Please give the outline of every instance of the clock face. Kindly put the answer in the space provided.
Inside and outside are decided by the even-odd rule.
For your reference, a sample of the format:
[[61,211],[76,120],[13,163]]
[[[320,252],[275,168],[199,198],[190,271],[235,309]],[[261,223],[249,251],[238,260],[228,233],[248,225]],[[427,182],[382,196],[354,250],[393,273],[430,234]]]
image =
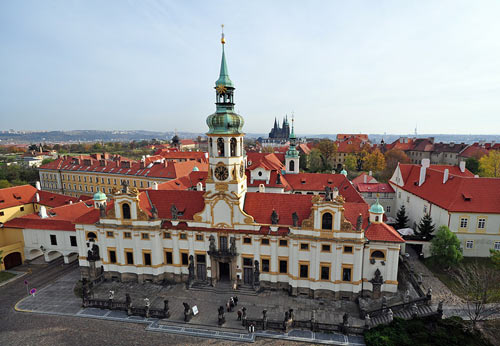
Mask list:
[[226,167],[222,166],[219,166],[215,168],[215,176],[218,180],[223,181],[227,179],[228,177],[228,171]]
[[219,95],[220,94],[224,94],[226,91],[227,90],[225,86],[221,85],[218,85],[216,88],[216,89]]
[[240,177],[243,177],[245,173],[245,169],[243,163],[241,163],[240,166]]

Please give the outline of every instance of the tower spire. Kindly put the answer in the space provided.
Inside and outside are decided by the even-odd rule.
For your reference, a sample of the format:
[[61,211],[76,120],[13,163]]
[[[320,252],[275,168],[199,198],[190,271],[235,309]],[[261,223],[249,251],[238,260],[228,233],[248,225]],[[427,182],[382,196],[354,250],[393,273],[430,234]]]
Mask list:
[[216,82],[216,87],[233,87],[233,84],[229,77],[227,65],[225,56],[225,52],[224,47],[226,42],[224,33],[223,28],[224,30],[224,26],[222,23],[221,27],[222,27],[221,37],[222,51],[222,55],[220,71],[219,78]]

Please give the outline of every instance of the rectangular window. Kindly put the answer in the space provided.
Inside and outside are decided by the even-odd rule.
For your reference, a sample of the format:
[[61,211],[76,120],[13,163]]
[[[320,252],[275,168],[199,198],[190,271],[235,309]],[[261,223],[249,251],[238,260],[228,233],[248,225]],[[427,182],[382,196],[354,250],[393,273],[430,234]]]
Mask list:
[[468,226],[468,218],[461,218],[460,221],[460,228],[467,228]]
[[288,261],[286,260],[279,260],[279,272],[283,274],[289,273],[288,272]]
[[269,239],[268,238],[264,238],[262,239],[261,240],[261,245],[269,245],[270,243]]
[[305,264],[300,264],[300,278],[308,278],[309,265]]
[[124,238],[127,239],[131,239],[132,237],[132,236],[131,232],[124,232]]
[[[101,184],[104,184],[104,178],[101,177]],[[97,180],[96,179],[96,181],[97,181]]]
[[472,249],[474,246],[474,242],[473,240],[470,240],[466,241],[466,248],[468,249]]
[[427,206],[424,206],[423,209],[423,213],[426,214],[427,214]]
[[330,268],[329,266],[321,265],[320,270],[321,276],[321,280],[330,280]]
[[347,253],[352,253],[353,251],[353,250],[352,246],[344,246],[344,251],[342,252]]
[[24,206],[23,206],[21,207],[20,208],[21,213],[23,210],[24,212]]
[[203,241],[204,239],[203,235],[201,234],[197,234],[196,236],[196,240],[199,241]]
[[285,239],[280,239],[279,242],[279,246],[284,246],[284,247],[288,246],[288,241]]
[[331,252],[331,245],[329,244],[322,244],[321,251],[324,252]]
[[143,188],[143,181],[140,181],[140,187]]
[[480,229],[484,229],[485,227],[486,219],[484,218],[479,218],[478,220],[478,224],[477,228]]
[[72,247],[76,247],[77,245],[77,243],[76,236],[70,236],[70,244]]
[[171,234],[168,232],[163,232],[163,238],[165,239],[169,239],[171,238]]
[[109,250],[109,262],[111,263],[115,263],[117,262],[116,255],[116,251],[114,250]]
[[407,196],[407,200],[406,198],[408,204],[410,201],[410,196]]
[[398,192],[398,197],[400,200],[401,196],[401,192]]
[[151,266],[152,262],[151,261],[151,254],[149,253],[143,253],[144,261],[144,265],[149,266]]
[[113,179],[114,185],[116,185],[117,184],[116,179]]
[[252,242],[251,238],[249,237],[244,237],[243,239],[243,243],[246,244],[251,244]]
[[386,211],[388,214],[391,210],[390,206],[386,206]]
[[187,253],[181,253],[181,262],[183,266],[187,266],[189,264],[188,255]]
[[166,264],[173,264],[173,255],[171,251],[165,251],[165,258]]
[[107,231],[106,234],[107,238],[114,238],[114,232],[112,231]]
[[270,270],[270,263],[269,259],[262,259],[262,272],[264,272],[268,273]]
[[87,180],[85,176],[83,180],[85,182],[87,182]]
[[243,266],[252,267],[253,265],[253,259],[251,258],[243,258]]
[[129,251],[127,251],[126,253],[125,251],[126,257],[126,264],[131,265],[135,264],[134,263],[133,252]]
[[199,263],[206,263],[206,256],[203,254],[197,254],[196,257],[196,262]]
[[52,245],[57,245],[57,240],[56,235],[51,234],[50,237],[51,246]]
[[179,235],[180,239],[185,240],[187,239],[187,234],[186,233],[182,233]]
[[309,250],[309,244],[307,243],[300,243],[300,250]]
[[149,240],[149,234],[147,233],[141,233],[141,239],[144,240]]
[[0,211],[0,216],[4,216],[4,211]]
[[500,242],[498,241],[494,243],[494,250],[500,250]]
[[342,275],[342,280],[345,281],[350,282],[351,280],[351,268],[343,268]]
[[107,182],[109,186],[111,183],[111,182],[110,178],[107,178]]

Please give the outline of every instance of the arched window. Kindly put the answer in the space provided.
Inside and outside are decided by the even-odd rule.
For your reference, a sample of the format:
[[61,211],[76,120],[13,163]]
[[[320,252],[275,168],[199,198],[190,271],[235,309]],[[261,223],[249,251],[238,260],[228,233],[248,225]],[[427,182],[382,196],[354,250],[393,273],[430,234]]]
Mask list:
[[96,233],[92,232],[88,232],[87,235],[88,240],[93,241],[94,241],[98,238],[97,237]]
[[379,250],[378,250],[371,252],[371,256],[372,258],[383,259],[385,258],[385,256],[383,252]]
[[221,157],[225,156],[224,153],[224,142],[223,138],[218,138],[217,141],[217,146],[218,156]]
[[212,138],[209,138],[209,153],[212,157],[213,153],[213,143]]
[[233,157],[236,156],[236,140],[235,138],[231,138],[230,143],[230,153],[231,155],[229,156]]
[[292,160],[289,162],[289,171],[292,171],[290,172],[294,171],[295,162]]
[[379,216],[375,216],[375,222],[379,222]]
[[131,219],[131,214],[130,205],[128,203],[124,203],[122,206],[122,213],[123,219]]
[[328,213],[324,213],[322,217],[322,229],[329,230],[333,229],[332,228],[332,220],[333,218],[331,213],[327,212]]

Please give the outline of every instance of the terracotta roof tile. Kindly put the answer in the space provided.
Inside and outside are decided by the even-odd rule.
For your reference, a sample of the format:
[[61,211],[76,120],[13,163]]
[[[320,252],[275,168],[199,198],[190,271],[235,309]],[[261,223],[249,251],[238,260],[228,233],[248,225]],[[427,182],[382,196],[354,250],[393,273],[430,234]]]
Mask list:
[[394,228],[384,223],[373,223],[365,230],[365,236],[368,240],[373,241],[398,242],[399,243],[405,242],[404,240]]

